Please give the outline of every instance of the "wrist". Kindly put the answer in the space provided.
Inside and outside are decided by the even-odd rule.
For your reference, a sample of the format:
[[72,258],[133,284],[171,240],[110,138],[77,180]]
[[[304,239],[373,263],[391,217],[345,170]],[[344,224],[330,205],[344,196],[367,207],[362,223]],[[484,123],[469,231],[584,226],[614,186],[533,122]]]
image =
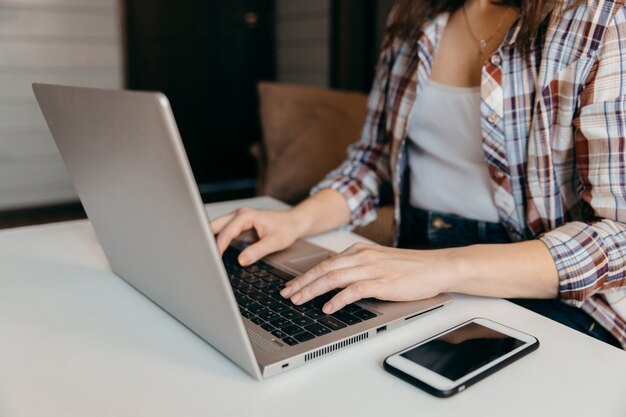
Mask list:
[[290,209],[287,213],[289,217],[292,228],[295,231],[296,239],[304,237],[310,234],[312,223],[312,216],[309,214],[299,206],[297,206]]
[[469,256],[467,248],[453,248],[451,249],[447,249],[446,263],[448,272],[444,281],[445,290],[442,292],[468,293],[468,288],[471,284],[472,277],[476,275],[475,272],[476,267],[475,262],[475,257]]

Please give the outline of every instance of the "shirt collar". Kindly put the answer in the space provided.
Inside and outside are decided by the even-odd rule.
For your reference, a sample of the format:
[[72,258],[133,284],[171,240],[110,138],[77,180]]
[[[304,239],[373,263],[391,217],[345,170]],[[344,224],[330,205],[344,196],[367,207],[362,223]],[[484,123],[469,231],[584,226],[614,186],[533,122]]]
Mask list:
[[[422,42],[425,40],[427,40],[433,50],[436,49],[436,45],[438,45],[449,18],[450,13],[446,12],[440,14],[433,19],[427,22],[424,26],[420,40]],[[434,52],[432,49],[430,52]]]
[[514,21],[514,22],[504,38],[503,45],[506,46],[513,46],[515,43],[517,39],[519,33],[521,29],[521,21],[519,17]]

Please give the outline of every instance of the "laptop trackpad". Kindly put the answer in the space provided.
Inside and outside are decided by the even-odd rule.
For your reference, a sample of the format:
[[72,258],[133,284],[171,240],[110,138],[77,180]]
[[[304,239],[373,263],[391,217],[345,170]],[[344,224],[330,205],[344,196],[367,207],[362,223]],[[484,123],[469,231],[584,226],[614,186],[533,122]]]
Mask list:
[[280,268],[295,274],[300,274],[309,270],[333,254],[333,252],[303,240],[297,240],[293,245],[286,249],[277,253],[268,256],[266,260]]
[[284,263],[284,265],[301,273],[303,273],[309,270],[324,260],[329,256],[330,252],[321,252],[299,258],[290,260]]

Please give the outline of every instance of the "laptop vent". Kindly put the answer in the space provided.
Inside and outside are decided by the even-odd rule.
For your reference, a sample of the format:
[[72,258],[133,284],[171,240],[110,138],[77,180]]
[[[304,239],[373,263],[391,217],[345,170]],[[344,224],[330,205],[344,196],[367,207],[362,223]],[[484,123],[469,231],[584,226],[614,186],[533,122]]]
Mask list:
[[368,338],[368,333],[367,332],[360,334],[336,343],[332,345],[322,348],[305,355],[304,361],[306,362],[337,350],[341,349],[350,345],[364,340]]

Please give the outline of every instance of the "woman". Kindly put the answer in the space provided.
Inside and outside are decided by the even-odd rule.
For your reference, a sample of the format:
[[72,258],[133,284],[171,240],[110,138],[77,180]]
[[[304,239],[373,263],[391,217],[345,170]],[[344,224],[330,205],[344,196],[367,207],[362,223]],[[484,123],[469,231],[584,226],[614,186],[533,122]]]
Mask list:
[[214,220],[211,224],[221,251],[242,232],[253,228],[261,239],[241,253],[239,260],[243,266],[292,244],[296,239],[341,227],[367,224],[375,218],[380,183],[389,179],[394,187],[397,248],[357,244],[288,283],[281,293],[298,305],[332,289],[342,288],[323,308],[329,314],[361,298],[372,297],[388,300],[415,300],[449,292],[518,299],[520,304],[618,347],[626,345],[626,76],[622,74],[626,51],[622,34],[626,34],[626,10],[616,1],[501,1],[478,0],[420,1],[401,1],[392,13],[368,106],[369,111],[360,141],[350,148],[347,160],[314,189],[311,197],[287,212],[278,212],[243,209]]

